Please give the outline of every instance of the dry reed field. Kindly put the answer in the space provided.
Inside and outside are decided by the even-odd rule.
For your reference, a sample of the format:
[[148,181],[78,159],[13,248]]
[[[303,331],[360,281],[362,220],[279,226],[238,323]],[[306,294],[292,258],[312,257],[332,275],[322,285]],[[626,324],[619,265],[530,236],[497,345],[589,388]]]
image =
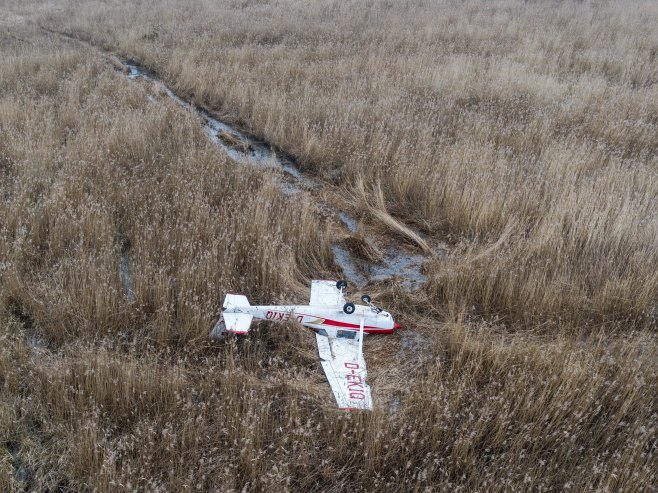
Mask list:
[[[140,1],[4,0],[0,10],[0,491],[658,491],[658,470],[658,5],[652,2],[380,1]],[[244,292],[255,302],[305,301],[309,280],[342,276],[331,247],[337,228],[323,204],[329,200],[359,219],[359,229],[344,241],[372,263],[384,258],[367,236],[401,244],[425,258],[423,287],[408,291],[400,278],[374,281],[367,289],[417,336],[414,345],[401,333],[367,338],[364,345],[376,409],[367,413],[338,412],[319,364],[313,334],[297,325],[258,326],[246,337],[213,342],[207,337],[225,292]],[[198,117],[144,81],[128,80],[113,57],[146,67],[177,94],[288,154],[316,189],[289,196],[281,185],[281,172],[237,163],[209,141]]]

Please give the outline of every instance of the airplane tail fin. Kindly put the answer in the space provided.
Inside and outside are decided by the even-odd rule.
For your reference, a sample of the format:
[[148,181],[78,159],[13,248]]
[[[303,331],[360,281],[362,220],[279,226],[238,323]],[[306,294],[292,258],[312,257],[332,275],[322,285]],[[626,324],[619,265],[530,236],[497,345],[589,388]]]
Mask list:
[[224,313],[223,315],[224,323],[226,327],[226,331],[238,334],[246,334],[249,330],[253,315],[249,314],[235,313]]
[[239,295],[227,294],[225,298],[219,320],[214,327],[211,333],[212,338],[221,339],[226,332],[241,334],[246,334],[249,330],[253,315],[247,313],[243,313],[230,311],[232,308],[249,307],[250,305],[245,295]]

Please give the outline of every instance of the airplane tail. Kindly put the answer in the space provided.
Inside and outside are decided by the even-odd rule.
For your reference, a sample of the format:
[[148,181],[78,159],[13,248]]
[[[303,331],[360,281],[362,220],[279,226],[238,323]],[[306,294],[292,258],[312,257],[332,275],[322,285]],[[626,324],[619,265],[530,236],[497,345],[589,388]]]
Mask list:
[[249,330],[253,315],[231,310],[242,307],[249,307],[250,305],[245,295],[239,295],[227,294],[225,298],[219,320],[214,327],[211,333],[211,338],[221,339],[226,332],[241,334],[246,334]]

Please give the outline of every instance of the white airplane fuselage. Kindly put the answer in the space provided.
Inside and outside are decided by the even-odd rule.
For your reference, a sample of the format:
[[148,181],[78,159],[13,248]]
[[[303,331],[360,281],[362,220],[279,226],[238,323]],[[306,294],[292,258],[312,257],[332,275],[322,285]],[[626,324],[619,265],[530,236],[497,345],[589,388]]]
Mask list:
[[312,280],[309,305],[275,305],[255,306],[250,304],[246,296],[241,294],[226,294],[219,317],[210,334],[214,339],[223,339],[226,334],[248,334],[253,319],[284,323],[294,321],[316,331],[315,337],[322,366],[335,397],[338,408],[346,410],[372,410],[372,400],[370,388],[366,381],[367,376],[365,360],[363,356],[363,337],[366,333],[391,334],[401,326],[395,323],[391,314],[373,305],[369,295],[364,295],[360,298],[367,305],[358,305],[344,300],[343,291],[347,285],[345,281],[325,280]]
[[389,313],[383,310],[378,311],[368,306],[355,305],[355,311],[350,314],[344,313],[342,305],[331,306],[325,305],[320,306],[304,305],[272,305],[268,306],[237,306],[224,308],[223,313],[238,313],[252,315],[254,319],[266,320],[274,322],[282,322],[295,321],[307,327],[318,330],[323,329],[329,333],[336,331],[359,331],[362,319],[364,333],[392,334],[398,326]]

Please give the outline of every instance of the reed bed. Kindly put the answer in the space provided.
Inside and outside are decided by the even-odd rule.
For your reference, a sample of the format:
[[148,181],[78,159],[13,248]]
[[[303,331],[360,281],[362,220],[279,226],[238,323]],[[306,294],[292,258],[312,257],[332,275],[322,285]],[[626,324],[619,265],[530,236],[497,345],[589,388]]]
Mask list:
[[[0,491],[654,491],[658,482],[658,343],[655,329],[658,315],[656,137],[658,101],[656,5],[611,3],[423,2],[194,2],[183,1],[78,3],[59,0],[46,3],[8,1],[0,9],[0,448]],[[259,326],[246,338],[210,342],[208,334],[225,291],[244,292],[255,302],[303,301],[310,279],[339,275],[331,254],[332,225],[307,192],[288,197],[268,171],[234,163],[209,143],[196,117],[142,83],[127,80],[104,55],[107,51],[136,60],[154,71],[179,93],[292,154],[303,171],[331,188],[377,230],[427,253],[440,241],[448,254],[427,256],[427,285],[411,294],[392,282],[373,285],[381,300],[418,338],[414,346],[403,333],[364,342],[376,407],[372,413],[337,412],[317,359],[313,335],[295,325]],[[382,257],[358,233],[352,239],[365,259]]]
[[[382,190],[385,209],[399,220],[422,225],[426,233],[465,247],[470,255],[457,255],[433,275],[429,288],[436,303],[454,302],[475,307],[486,316],[504,315],[514,322],[533,323],[569,318],[575,326],[591,319],[598,323],[647,326],[658,296],[655,202],[658,198],[656,175],[658,95],[656,5],[652,2],[555,3],[415,1],[400,5],[376,1],[362,6],[349,2],[198,2],[193,9],[185,2],[172,0],[150,4],[116,0],[101,7],[94,3],[70,8],[65,1],[41,17],[40,22],[140,61],[163,77],[179,93],[212,108],[297,157],[302,167],[355,193],[363,181],[374,198]],[[494,256],[472,264],[495,244],[501,244]],[[531,306],[534,317],[523,306]]]

